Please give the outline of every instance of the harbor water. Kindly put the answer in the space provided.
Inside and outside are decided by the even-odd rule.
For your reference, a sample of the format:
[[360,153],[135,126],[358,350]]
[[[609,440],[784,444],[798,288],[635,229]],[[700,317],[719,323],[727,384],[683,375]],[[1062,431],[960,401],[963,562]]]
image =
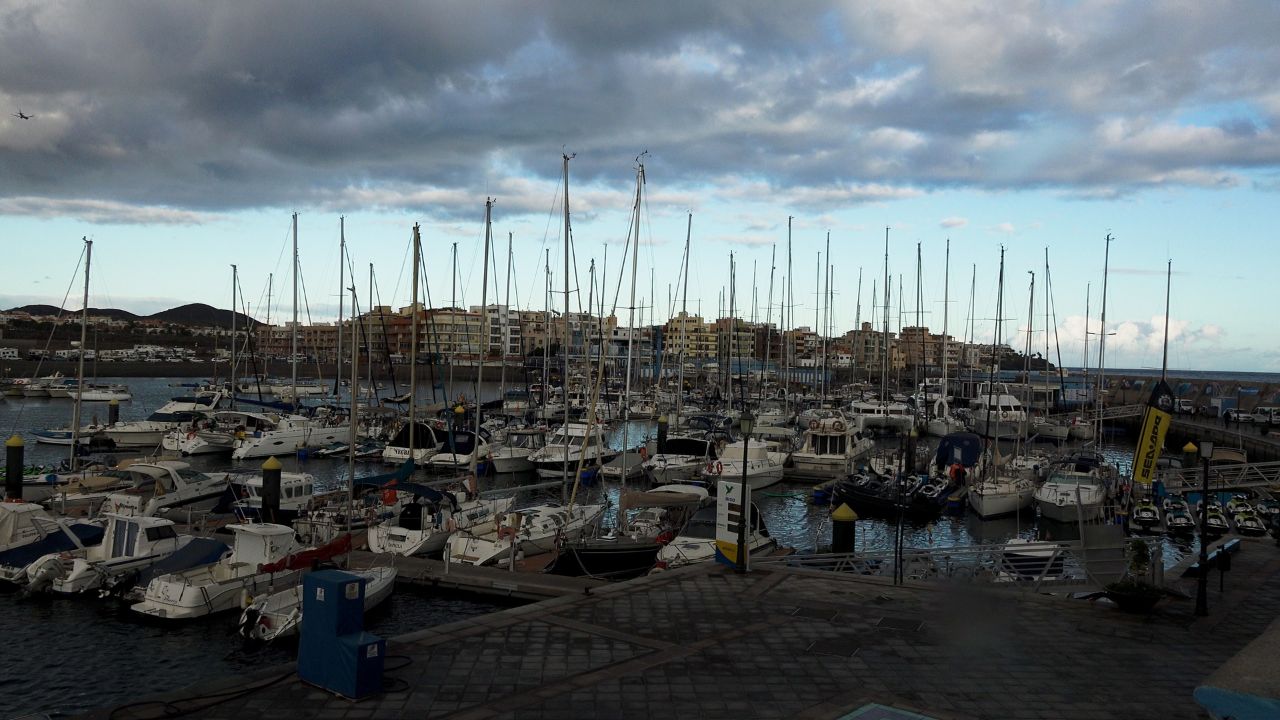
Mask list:
[[[235,632],[235,617],[223,615],[172,627],[145,622],[118,602],[89,597],[29,597],[12,593],[0,597],[0,629],[7,641],[0,657],[0,718],[36,711],[59,715],[126,703],[139,697],[169,691],[206,678],[243,673],[293,659],[297,645],[247,647]],[[984,522],[967,514],[942,517],[932,523],[907,523],[904,530],[906,547],[937,548],[1004,542],[1014,537],[1070,540],[1076,528],[1040,526],[1032,515]],[[826,546],[830,540],[829,509],[810,502],[812,481],[776,485],[754,496],[769,530],[781,545],[803,552]],[[503,608],[492,598],[437,594],[399,589],[387,605],[370,615],[366,629],[387,637]],[[0,432],[25,436],[28,464],[54,464],[66,457],[70,448],[36,444],[32,429],[69,427],[73,407],[70,400],[7,398],[0,402]],[[128,378],[135,399],[120,405],[121,420],[141,419],[170,398],[184,393],[183,379]],[[346,459],[281,458],[286,470],[312,473],[321,488],[343,488],[347,482]],[[858,524],[858,550],[889,551],[894,543],[895,523],[868,518]],[[519,491],[532,477],[502,476],[482,479],[481,490],[503,488],[518,493],[517,504],[540,499],[560,499],[560,490]],[[615,508],[624,488],[617,482],[597,481],[580,489],[579,497],[588,502],[609,500]],[[1164,540],[1166,565],[1199,550],[1195,540]],[[653,422],[633,422],[626,430],[627,444],[634,447],[656,435]],[[222,470],[234,467],[229,459],[203,456],[190,459],[196,469]],[[1103,445],[1103,452],[1126,469],[1133,448],[1114,443]],[[85,404],[83,422],[107,419],[106,405]],[[359,462],[356,477],[385,472],[384,465]],[[623,448],[623,430],[615,427],[608,438],[612,447]],[[500,394],[496,384],[484,384],[481,400],[495,399]],[[237,464],[239,470],[258,471],[261,459]],[[134,453],[119,451],[117,457],[131,457]],[[646,484],[632,481],[638,490]]]

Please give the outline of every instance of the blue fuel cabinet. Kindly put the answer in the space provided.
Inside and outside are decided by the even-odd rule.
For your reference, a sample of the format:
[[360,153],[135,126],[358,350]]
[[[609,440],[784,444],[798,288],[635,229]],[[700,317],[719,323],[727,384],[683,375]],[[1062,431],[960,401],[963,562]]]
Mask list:
[[301,626],[297,669],[300,680],[350,699],[360,699],[381,691],[386,644],[383,638],[363,631],[365,578],[336,570],[320,570],[303,575],[303,621]]

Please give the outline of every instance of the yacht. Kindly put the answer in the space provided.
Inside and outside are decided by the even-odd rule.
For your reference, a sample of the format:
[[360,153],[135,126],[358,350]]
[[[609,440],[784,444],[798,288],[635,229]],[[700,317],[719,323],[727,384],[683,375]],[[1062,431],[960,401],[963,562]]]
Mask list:
[[603,435],[603,428],[600,424],[590,425],[584,423],[570,422],[554,431],[544,447],[533,453],[530,457],[540,476],[551,478],[564,478],[567,469],[570,476],[577,471],[580,460],[584,469],[602,465],[616,456],[617,452],[605,447]]
[[175,397],[151,414],[144,421],[118,422],[104,429],[107,437],[121,447],[155,447],[160,445],[165,434],[170,430],[189,423],[201,413],[207,413],[217,408],[223,398],[222,391],[201,391],[191,396]]
[[1026,436],[1028,420],[1027,414],[1018,398],[1011,394],[1005,384],[999,382],[993,385],[982,383],[978,394],[970,403],[972,431],[987,437],[1017,438]]
[[25,502],[0,502],[0,552],[31,543],[43,536],[42,528],[55,521],[41,505]]
[[903,401],[856,401],[849,404],[847,415],[848,420],[863,429],[879,429],[894,432],[904,432],[909,430],[915,425],[915,411]]
[[1035,484],[1028,478],[1018,475],[1002,475],[998,474],[971,482],[967,497],[970,505],[981,519],[990,519],[1016,514],[1031,506],[1035,491]]
[[[752,491],[760,490],[781,482],[783,478],[783,465],[776,450],[771,450],[771,444],[761,441],[752,441],[744,447],[744,443],[740,441],[725,445],[721,455],[722,461],[716,463],[717,476],[706,479],[722,480],[738,482],[745,476]],[[744,451],[746,456],[744,463]]]
[[1114,491],[1117,475],[1115,467],[1106,462],[1099,453],[1092,451],[1080,451],[1071,454],[1050,466],[1047,481],[1033,494],[1041,516],[1060,522],[1091,521],[1102,517],[1104,506]]
[[444,433],[444,440],[439,451],[426,461],[425,467],[434,472],[449,472],[467,470],[473,462],[479,464],[487,459],[493,451],[501,449],[501,445],[491,445],[485,435],[483,428],[479,436],[469,430],[452,430]]
[[525,427],[527,428],[507,428],[506,443],[492,453],[492,461],[495,472],[504,473],[526,472],[535,469],[530,457],[545,445],[547,430],[543,428]]
[[[279,503],[280,514],[275,521],[291,521],[305,513],[307,509],[317,504],[317,497],[315,493],[315,477],[308,473],[281,472],[281,479]],[[261,473],[244,473],[231,478],[232,493],[238,498],[231,509],[239,516],[247,519],[261,518],[263,507],[263,477]],[[342,495],[346,495],[346,491],[340,491]]]
[[654,485],[662,485],[685,482],[694,479],[706,470],[714,475],[716,463],[720,461],[720,446],[709,438],[680,435],[667,437],[662,451],[651,456],[641,463],[641,469]]
[[278,416],[264,413],[232,410],[224,410],[206,414],[194,420],[186,426],[174,428],[165,435],[161,444],[164,449],[184,455],[231,453],[235,449],[236,440],[240,437],[275,428]]
[[232,453],[233,460],[293,454],[301,449],[323,447],[332,443],[349,439],[351,429],[346,419],[325,416],[307,417],[296,415],[279,416],[271,414],[263,417],[274,423],[274,427],[261,427],[253,432],[238,433]]
[[837,479],[849,474],[858,460],[869,455],[874,448],[874,442],[840,418],[830,418],[822,420],[811,420],[803,438],[803,446],[791,454],[793,466],[791,474],[798,477],[823,479]]
[[103,504],[104,510],[124,515],[162,517],[177,520],[189,519],[192,513],[202,513],[211,511],[228,489],[230,474],[223,472],[208,474],[192,469],[188,463],[174,460],[132,463],[120,471],[128,474],[134,481],[130,487],[109,493]]

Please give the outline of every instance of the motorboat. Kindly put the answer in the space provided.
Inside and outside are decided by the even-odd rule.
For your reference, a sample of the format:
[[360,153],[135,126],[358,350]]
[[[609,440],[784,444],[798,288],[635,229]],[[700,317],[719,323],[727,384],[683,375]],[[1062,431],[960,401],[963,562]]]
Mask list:
[[672,484],[660,486],[646,492],[630,492],[622,494],[618,504],[618,523],[603,536],[585,537],[561,547],[554,562],[547,570],[554,574],[572,576],[584,576],[620,580],[642,575],[654,566],[658,553],[684,527],[692,513],[709,502],[709,490],[695,485]]
[[210,512],[229,488],[231,475],[225,472],[208,474],[192,469],[188,463],[174,460],[160,460],[151,462],[135,462],[120,471],[130,475],[133,479],[131,486],[108,494],[102,507],[105,511],[128,515],[163,517],[173,520],[189,519],[192,513]]
[[54,522],[54,518],[39,504],[25,502],[0,502],[0,552],[30,543],[44,536],[38,521],[43,521],[43,528]]
[[69,552],[94,546],[101,542],[105,531],[102,523],[98,521],[73,520],[65,518],[53,520],[30,517],[39,535],[35,540],[14,546],[0,552],[0,582],[16,585],[24,584],[27,580],[26,569],[35,561],[47,555]]
[[219,539],[210,537],[194,537],[173,553],[147,566],[134,570],[111,575],[104,579],[102,593],[116,595],[131,604],[141,601],[150,582],[155,577],[183,572],[194,568],[208,566],[219,561],[230,552],[231,548]]
[[563,478],[567,470],[570,478],[580,464],[584,468],[594,468],[611,460],[618,453],[604,445],[603,425],[571,422],[556,429],[548,439],[544,447],[529,456],[539,475],[548,478]]
[[69,395],[73,398],[77,397],[83,402],[126,402],[132,400],[132,394],[127,386],[120,384],[112,384],[108,385],[84,385],[82,390],[78,392],[73,389]]
[[545,504],[508,512],[500,517],[493,527],[486,529],[460,530],[449,537],[447,545],[447,561],[478,566],[497,564],[502,560],[509,564],[513,556],[550,552],[556,549],[558,544],[572,542],[598,525],[607,505],[601,504],[574,504],[567,506]]
[[[238,625],[238,634],[247,639],[262,642],[267,642],[298,634],[303,620],[303,584],[299,583],[280,591],[255,598],[242,612]],[[398,572],[394,567],[376,566],[370,568],[344,571],[364,581],[363,611],[367,613],[391,597]]]
[[[655,570],[665,570],[715,559],[717,552],[716,532],[717,528],[717,507],[713,505],[698,510],[676,536],[658,552]],[[752,502],[751,521],[747,534],[748,556],[765,553],[776,546],[776,542],[768,533],[757,505]]]
[[976,396],[970,403],[971,419],[971,430],[986,437],[1011,438],[1025,437],[1028,427],[1028,419],[1026,411],[1019,399],[1010,393],[1007,386],[1002,383],[991,384],[982,383]]
[[369,527],[367,533],[367,544],[372,553],[389,553],[404,556],[426,555],[441,552],[452,533],[493,526],[497,517],[509,511],[515,498],[481,499],[466,491],[442,491],[412,483],[401,483],[384,491],[384,502],[392,498],[385,494],[391,491],[401,509],[393,517]]
[[[281,472],[279,506],[279,516],[271,520],[275,522],[289,522],[298,517],[307,509],[320,501],[315,492],[316,478],[309,473]],[[244,473],[230,477],[229,481],[232,487],[232,494],[238,498],[233,504],[231,510],[239,516],[246,519],[257,519],[262,517],[264,488],[264,479],[261,473]],[[342,490],[341,495],[346,496],[346,492]]]
[[232,453],[233,460],[292,454],[302,449],[320,447],[349,439],[351,428],[346,419],[340,416],[326,416],[306,417],[299,415],[278,416],[273,414],[266,417],[274,423],[274,427],[263,427],[251,432],[238,433]]
[[863,400],[850,403],[847,407],[846,416],[849,422],[864,430],[876,429],[892,432],[906,432],[914,426],[916,421],[916,412],[907,403],[892,401]]
[[230,410],[223,410],[201,415],[182,427],[177,427],[165,434],[160,445],[166,450],[186,455],[231,453],[235,449],[237,439],[265,430],[275,429],[278,416],[264,413]]
[[175,397],[148,416],[145,420],[114,423],[103,430],[107,436],[120,447],[156,447],[160,445],[165,434],[170,430],[189,423],[201,414],[215,410],[223,399],[223,392],[215,390],[197,392],[190,396]]
[[1066,553],[1064,547],[1056,543],[1032,540],[1025,538],[1015,537],[1005,543],[1000,553],[998,563],[1000,578],[1005,580],[1026,581],[1058,578],[1063,576]]
[[107,513],[105,534],[101,542],[81,548],[47,554],[32,562],[26,569],[27,580],[26,587],[29,592],[48,591],[65,594],[78,593],[101,588],[111,577],[138,571],[170,555],[192,539],[190,535],[178,535],[173,521],[164,518],[129,516]]
[[132,610],[144,615],[165,620],[192,619],[239,608],[243,598],[297,584],[304,569],[310,568],[314,562],[329,559],[350,549],[350,536],[345,536],[323,547],[308,550],[297,544],[292,527],[270,523],[252,523],[229,525],[235,536],[232,552],[213,564],[155,577],[147,585],[142,601],[131,606]]
[[1035,493],[1035,501],[1042,517],[1065,523],[1096,520],[1102,517],[1104,506],[1111,497],[1117,478],[1117,470],[1096,451],[1079,451],[1072,453],[1050,466],[1047,480]]
[[654,454],[640,464],[643,471],[653,485],[663,485],[686,482],[697,477],[709,466],[714,474],[716,463],[721,460],[720,443],[705,436],[674,435],[666,438],[662,451]]
[[821,420],[812,420],[804,432],[802,446],[791,454],[791,474],[802,478],[833,479],[843,477],[852,472],[857,461],[870,455],[875,446],[871,438],[856,430],[842,418],[829,418]]
[[[383,462],[391,464],[400,464],[411,458],[417,465],[421,465],[439,451],[443,439],[432,424],[415,420],[412,426],[407,422],[403,424],[386,444],[382,453]],[[412,452],[409,450],[412,443]]]
[[771,452],[771,446],[762,441],[757,441],[746,443],[739,441],[724,446],[721,453],[722,460],[716,462],[714,474],[704,468],[703,477],[709,480],[724,480],[739,481],[745,476],[752,491],[761,490],[781,482],[783,478],[783,463],[779,459],[780,453]]
[[542,427],[507,427],[506,441],[502,446],[492,452],[492,462],[495,472],[500,473],[531,472],[535,467],[530,457],[545,445],[547,430]]
[[1146,531],[1159,530],[1162,520],[1158,507],[1154,502],[1148,499],[1137,502],[1130,513],[1130,523],[1140,529]]

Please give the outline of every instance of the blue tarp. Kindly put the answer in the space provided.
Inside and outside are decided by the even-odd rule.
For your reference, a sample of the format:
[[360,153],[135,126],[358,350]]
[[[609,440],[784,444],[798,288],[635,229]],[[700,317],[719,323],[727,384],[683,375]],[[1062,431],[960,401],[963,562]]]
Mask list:
[[[66,532],[57,531],[32,543],[0,552],[0,567],[24,568],[46,554],[66,552],[75,549],[76,545]],[[85,546],[97,545],[101,542],[104,534],[104,528],[98,525],[83,523],[73,523],[67,529]]]

